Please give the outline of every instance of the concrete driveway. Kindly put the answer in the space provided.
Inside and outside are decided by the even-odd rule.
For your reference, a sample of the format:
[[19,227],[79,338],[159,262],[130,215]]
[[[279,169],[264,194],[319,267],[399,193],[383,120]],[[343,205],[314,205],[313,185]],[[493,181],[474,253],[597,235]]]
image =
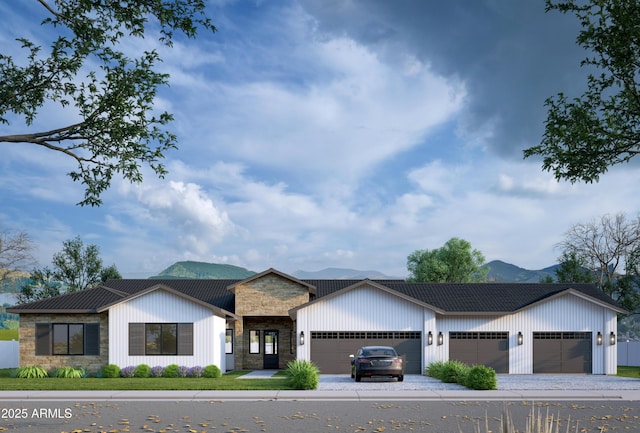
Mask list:
[[[498,375],[498,390],[640,390],[640,379],[601,375]],[[340,375],[322,374],[320,378],[318,390],[333,391],[343,390],[348,391],[375,390],[395,391],[410,390],[466,390],[467,388],[457,384],[448,384],[426,376],[418,375],[405,375],[404,382],[398,382],[394,379],[382,378],[363,378],[361,383],[357,383],[347,375]]]

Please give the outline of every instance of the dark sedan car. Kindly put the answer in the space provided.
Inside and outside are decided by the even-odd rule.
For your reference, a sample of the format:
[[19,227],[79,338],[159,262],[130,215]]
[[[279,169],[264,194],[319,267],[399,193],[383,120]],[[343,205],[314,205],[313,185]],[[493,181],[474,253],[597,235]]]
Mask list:
[[360,348],[356,354],[351,356],[351,377],[355,378],[356,382],[360,382],[362,377],[385,376],[397,377],[397,381],[403,381],[404,377],[404,361],[397,353],[393,347],[383,346],[365,346]]

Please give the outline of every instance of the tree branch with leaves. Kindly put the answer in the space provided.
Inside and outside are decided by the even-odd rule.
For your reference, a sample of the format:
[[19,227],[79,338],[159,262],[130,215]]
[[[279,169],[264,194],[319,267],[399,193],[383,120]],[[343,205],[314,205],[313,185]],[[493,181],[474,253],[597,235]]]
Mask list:
[[557,2],[546,0],[546,9],[573,14],[579,19],[582,28],[576,42],[589,53],[580,64],[589,71],[587,78],[587,89],[583,95],[572,99],[563,93],[547,99],[545,103],[548,111],[543,138],[540,144],[524,150],[524,157],[542,156],[542,169],[553,173],[557,180],[596,182],[611,166],[627,162],[640,153],[640,0],[570,0]]
[[[155,70],[161,59],[155,50],[139,52],[136,57],[130,57],[117,48],[125,41],[137,38],[153,37],[156,30],[161,43],[172,46],[175,31],[194,39],[201,28],[213,32],[215,28],[205,13],[205,0],[172,0],[168,2],[153,0],[138,0],[127,2],[116,0],[54,0],[50,2],[38,0],[49,16],[41,23],[59,32],[48,51],[26,38],[18,38],[24,57],[16,60],[0,52],[0,123],[9,124],[17,115],[30,129],[46,104],[54,103],[63,109],[72,110],[80,121],[44,131],[27,131],[23,133],[0,136],[0,144],[31,144],[66,155],[75,160],[78,167],[67,175],[85,186],[84,199],[78,204],[96,206],[102,203],[101,194],[109,188],[114,175],[118,174],[130,182],[142,182],[141,165],[147,165],[161,178],[167,173],[162,161],[166,152],[176,146],[177,137],[166,128],[174,118],[167,112],[156,113],[154,103],[159,87],[168,84],[169,76]],[[132,52],[129,42],[127,52]]]

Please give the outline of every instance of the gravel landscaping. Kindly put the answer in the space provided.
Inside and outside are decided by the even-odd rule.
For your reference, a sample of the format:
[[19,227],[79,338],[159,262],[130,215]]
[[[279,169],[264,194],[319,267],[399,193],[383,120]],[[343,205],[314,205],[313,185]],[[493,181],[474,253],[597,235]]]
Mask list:
[[[498,375],[498,390],[640,390],[640,379],[615,376],[597,375]],[[407,390],[466,390],[463,386],[455,384],[448,384],[426,376],[416,375],[405,375],[404,382],[398,382],[394,379],[380,378],[363,378],[361,383],[357,383],[347,375],[338,375],[322,374],[317,390],[346,390],[350,391],[359,390],[388,390],[392,391]]]

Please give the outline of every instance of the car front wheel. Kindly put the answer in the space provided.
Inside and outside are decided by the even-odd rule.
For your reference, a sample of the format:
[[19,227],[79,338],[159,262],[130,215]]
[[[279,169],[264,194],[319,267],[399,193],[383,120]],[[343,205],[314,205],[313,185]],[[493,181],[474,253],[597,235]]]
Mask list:
[[398,376],[397,380],[399,381],[397,382],[402,382],[404,380],[404,376],[403,375],[399,375],[401,376]]

